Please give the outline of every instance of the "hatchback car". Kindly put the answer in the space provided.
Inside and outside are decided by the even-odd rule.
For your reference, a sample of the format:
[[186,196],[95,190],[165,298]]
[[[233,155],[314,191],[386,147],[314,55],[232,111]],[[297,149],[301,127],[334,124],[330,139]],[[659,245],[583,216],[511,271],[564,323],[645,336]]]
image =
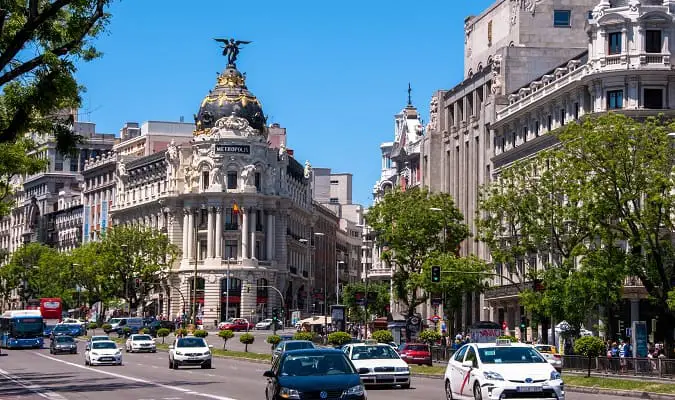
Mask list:
[[91,343],[89,347],[85,349],[85,365],[99,365],[103,364],[114,365],[122,365],[122,354],[116,343],[112,341],[98,341]]
[[342,351],[335,349],[322,348],[314,349],[288,351],[275,360],[270,370],[263,373],[267,380],[265,395],[267,400],[308,399],[335,400],[366,400],[367,394],[360,378],[359,372],[349,361]]
[[432,366],[432,358],[430,349],[429,345],[420,343],[404,343],[400,348],[399,352],[400,356],[406,363],[411,364],[425,365]]
[[487,399],[518,398],[556,398],[560,400],[564,400],[565,396],[564,388],[560,373],[542,357],[540,353],[530,345],[518,343],[498,339],[496,343],[470,343],[461,347],[449,361],[444,376],[446,396],[449,399]]
[[66,353],[77,354],[77,343],[73,337],[69,336],[62,335],[54,338],[51,341],[49,350],[51,354]]

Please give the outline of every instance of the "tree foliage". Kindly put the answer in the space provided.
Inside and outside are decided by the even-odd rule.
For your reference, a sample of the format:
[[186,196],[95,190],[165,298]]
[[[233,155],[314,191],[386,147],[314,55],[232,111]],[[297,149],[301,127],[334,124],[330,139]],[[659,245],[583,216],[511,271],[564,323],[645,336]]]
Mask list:
[[394,341],[393,334],[388,330],[378,330],[372,333],[372,338],[376,340],[380,343],[390,343]]
[[428,329],[421,332],[420,333],[418,337],[419,340],[430,345],[433,345],[441,339],[441,334],[435,330],[431,329]]
[[239,338],[240,342],[245,345],[245,352],[248,352],[248,346],[249,344],[253,344],[255,340],[255,336],[252,336],[254,335],[247,333],[243,333]]
[[577,354],[588,357],[588,372],[587,376],[590,377],[591,371],[591,362],[592,358],[600,356],[604,354],[605,350],[605,344],[601,338],[593,336],[584,336],[576,340],[574,344],[574,352]]
[[382,258],[394,269],[393,281],[394,296],[407,307],[408,316],[414,315],[415,307],[428,300],[428,293],[419,293],[415,277],[421,273],[425,262],[432,255],[438,253],[456,253],[461,242],[469,236],[468,227],[464,224],[461,212],[457,209],[451,196],[444,193],[430,193],[426,189],[414,188],[405,191],[395,190],[386,194],[383,199],[370,209],[366,217],[366,222],[376,232],[378,245],[383,246]]
[[[379,316],[387,316],[387,308],[390,303],[390,287],[388,283],[375,282],[368,284],[368,293],[371,293],[371,296],[375,296],[375,300],[368,302],[368,314]],[[366,285],[362,282],[348,284],[344,286],[342,298],[347,308],[348,314],[351,320],[360,321],[364,321],[363,306],[357,304],[356,293],[362,293],[367,297],[366,289]]]
[[347,343],[352,339],[351,335],[345,332],[337,331],[339,332],[333,332],[329,334],[328,335],[328,343],[329,343],[335,346],[341,346]]

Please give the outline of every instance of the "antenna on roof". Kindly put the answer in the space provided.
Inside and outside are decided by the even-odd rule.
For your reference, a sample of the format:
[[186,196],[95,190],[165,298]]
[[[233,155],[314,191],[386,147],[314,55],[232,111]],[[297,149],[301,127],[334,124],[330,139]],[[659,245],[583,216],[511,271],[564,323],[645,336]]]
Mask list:
[[411,93],[412,91],[410,81],[408,84],[408,105],[410,106],[412,105],[411,98]]

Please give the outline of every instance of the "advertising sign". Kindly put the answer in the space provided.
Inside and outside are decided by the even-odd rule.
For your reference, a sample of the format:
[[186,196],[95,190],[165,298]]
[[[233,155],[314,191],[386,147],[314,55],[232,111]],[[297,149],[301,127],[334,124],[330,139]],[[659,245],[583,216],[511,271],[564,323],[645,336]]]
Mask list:
[[90,234],[90,224],[91,212],[91,208],[88,204],[84,208],[84,213],[83,234],[83,238],[82,242],[84,243],[88,242]]
[[471,342],[480,343],[496,343],[497,338],[502,335],[502,331],[500,329],[488,328],[478,328],[474,329],[470,329]]
[[101,234],[104,234],[106,230],[108,217],[108,202],[109,201],[105,200],[102,202],[101,219]]
[[632,321],[632,331],[631,344],[634,350],[634,356],[641,357],[647,357],[648,353],[648,341],[647,328],[646,321]]

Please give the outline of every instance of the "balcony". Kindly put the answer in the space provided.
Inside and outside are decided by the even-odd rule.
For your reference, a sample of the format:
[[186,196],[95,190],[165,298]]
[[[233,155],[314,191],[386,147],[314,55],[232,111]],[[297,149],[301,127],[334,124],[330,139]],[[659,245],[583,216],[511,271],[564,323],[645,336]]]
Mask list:
[[489,288],[485,291],[484,296],[485,300],[506,299],[512,298],[516,298],[520,292],[520,285],[510,284],[505,285],[495,286]]
[[235,231],[239,230],[239,225],[235,223],[226,223],[225,226],[225,230],[228,231]]

